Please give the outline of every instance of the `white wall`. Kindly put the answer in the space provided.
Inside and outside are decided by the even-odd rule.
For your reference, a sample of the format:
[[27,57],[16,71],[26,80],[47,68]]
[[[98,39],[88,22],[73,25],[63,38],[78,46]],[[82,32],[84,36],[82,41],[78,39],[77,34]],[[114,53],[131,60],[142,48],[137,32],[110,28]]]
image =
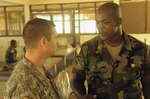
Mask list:
[[23,50],[22,50],[24,46],[24,43],[22,37],[0,37],[0,62],[4,62],[5,60],[5,54],[10,42],[12,39],[16,40],[18,44],[16,45],[18,45],[17,50],[18,52],[17,57],[20,58],[21,58],[23,54]]
[[150,45],[150,33],[144,33],[146,34],[140,33],[142,34],[129,34],[136,38],[149,45]]
[[88,40],[93,38],[98,35],[80,35],[80,44],[82,44]]

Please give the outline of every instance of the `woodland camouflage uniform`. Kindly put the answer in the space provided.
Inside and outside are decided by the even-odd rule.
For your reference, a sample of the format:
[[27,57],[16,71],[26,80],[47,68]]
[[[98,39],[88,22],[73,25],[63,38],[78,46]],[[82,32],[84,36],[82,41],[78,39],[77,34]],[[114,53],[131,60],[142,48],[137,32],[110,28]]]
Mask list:
[[81,47],[81,51],[79,55],[77,55],[75,59],[73,72],[76,72],[78,76],[84,78],[82,79],[86,79],[88,86],[88,94],[90,94],[97,95],[97,99],[118,99],[118,95],[122,92],[124,99],[142,99],[143,94],[142,90],[141,77],[144,73],[149,72],[150,72],[150,58],[149,47],[145,44],[130,36],[124,33],[123,34],[124,40],[123,45],[117,58],[114,62],[111,57],[111,56],[102,41],[101,41],[99,36],[96,37],[84,43]]

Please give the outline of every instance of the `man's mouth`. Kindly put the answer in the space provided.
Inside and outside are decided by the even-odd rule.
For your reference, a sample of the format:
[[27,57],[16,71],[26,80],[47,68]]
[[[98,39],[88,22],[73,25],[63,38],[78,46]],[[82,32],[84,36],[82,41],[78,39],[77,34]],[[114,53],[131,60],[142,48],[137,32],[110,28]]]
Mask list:
[[105,33],[101,32],[99,32],[100,37],[101,36],[105,36]]

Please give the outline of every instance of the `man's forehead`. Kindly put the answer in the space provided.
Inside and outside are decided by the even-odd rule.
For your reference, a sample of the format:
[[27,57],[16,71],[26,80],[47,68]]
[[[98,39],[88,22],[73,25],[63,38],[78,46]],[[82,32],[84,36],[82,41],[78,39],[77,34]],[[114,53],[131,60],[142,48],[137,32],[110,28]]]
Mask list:
[[97,18],[115,18],[116,16],[115,12],[114,12],[111,10],[104,10],[97,12],[96,17]]
[[96,14],[96,18],[101,19],[106,19],[113,18],[115,15],[112,13],[107,13],[104,12]]
[[103,9],[101,9],[96,13],[99,14],[105,14],[103,13],[108,14],[113,14],[117,12],[113,9],[107,8]]

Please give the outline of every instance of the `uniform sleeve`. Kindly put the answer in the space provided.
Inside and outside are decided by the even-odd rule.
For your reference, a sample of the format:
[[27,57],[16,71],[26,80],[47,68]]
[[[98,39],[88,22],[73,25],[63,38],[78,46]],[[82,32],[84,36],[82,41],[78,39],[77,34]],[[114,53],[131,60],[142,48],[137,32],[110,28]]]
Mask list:
[[88,47],[86,46],[82,46],[80,52],[77,54],[76,55],[73,65],[73,67],[80,70],[84,70],[85,67],[88,63],[88,55],[87,57],[88,51]]
[[150,76],[150,47],[148,47],[146,59],[146,65],[144,67],[144,73],[147,74],[147,72]]
[[147,53],[146,62],[144,68],[144,76],[143,74],[141,81],[142,79],[143,91],[143,92],[145,99],[149,99],[150,95],[149,93],[150,91],[150,49],[148,46],[148,49]]
[[40,99],[39,95],[37,94],[38,92],[37,91],[39,90],[34,89],[29,86],[30,87],[27,87],[22,84],[17,83],[19,84],[15,85],[17,84],[13,85],[15,84],[11,85],[12,84],[7,85],[7,87],[5,93],[3,97],[3,99],[25,99],[23,98],[32,99]]
[[73,70],[72,73],[73,71],[73,76],[71,82],[72,87],[73,91],[77,97],[81,97],[79,96],[87,94],[86,93],[86,89],[84,85],[84,82],[86,78],[85,72],[85,68],[87,63],[87,52],[88,48],[85,46],[80,48],[82,49],[81,50],[78,55],[76,55],[73,66]]

